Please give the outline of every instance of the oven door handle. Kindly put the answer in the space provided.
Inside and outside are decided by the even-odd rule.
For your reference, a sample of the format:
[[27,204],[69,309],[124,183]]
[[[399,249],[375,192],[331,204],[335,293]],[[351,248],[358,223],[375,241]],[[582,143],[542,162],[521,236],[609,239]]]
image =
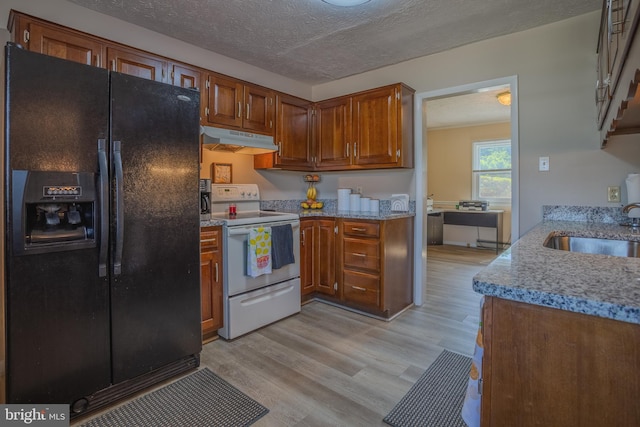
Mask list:
[[[232,236],[233,235],[248,235],[253,227],[229,227],[228,230],[228,235]],[[296,223],[291,223],[292,228],[297,230],[300,226],[299,222],[294,222]],[[261,226],[267,226],[282,225],[286,225],[281,223],[277,223],[275,224],[264,224]]]

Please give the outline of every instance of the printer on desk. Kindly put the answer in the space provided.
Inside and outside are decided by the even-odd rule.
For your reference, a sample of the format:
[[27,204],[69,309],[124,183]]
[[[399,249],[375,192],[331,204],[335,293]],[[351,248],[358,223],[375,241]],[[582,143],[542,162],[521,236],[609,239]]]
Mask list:
[[489,204],[490,203],[485,201],[467,200],[461,200],[458,205],[460,210],[469,210],[484,211],[488,210]]

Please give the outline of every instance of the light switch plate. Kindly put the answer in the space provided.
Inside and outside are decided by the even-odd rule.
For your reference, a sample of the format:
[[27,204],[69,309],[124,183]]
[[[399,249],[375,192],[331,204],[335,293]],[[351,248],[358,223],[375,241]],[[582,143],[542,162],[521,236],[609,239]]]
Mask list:
[[549,171],[549,157],[547,156],[543,156],[545,157],[539,157],[539,171]]

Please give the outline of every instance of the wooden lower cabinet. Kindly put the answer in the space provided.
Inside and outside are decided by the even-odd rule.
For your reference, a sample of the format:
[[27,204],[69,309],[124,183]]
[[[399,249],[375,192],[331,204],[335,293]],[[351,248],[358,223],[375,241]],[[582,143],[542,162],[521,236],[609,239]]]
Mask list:
[[301,292],[303,300],[309,299],[309,295],[320,293],[328,295],[335,295],[337,291],[335,267],[335,240],[336,230],[335,219],[301,219]]
[[223,319],[222,312],[223,308],[222,297],[222,278],[223,272],[222,265],[222,233],[220,225],[213,227],[201,227],[201,300],[202,332],[203,342],[217,336],[217,330],[223,326]]
[[346,305],[384,318],[390,318],[412,304],[413,300],[413,216],[395,219],[379,220],[342,219],[338,221],[339,241],[337,253],[339,277],[338,284],[342,299]]
[[355,220],[342,218],[330,219],[301,219],[301,275],[303,302],[315,298],[382,318],[388,319],[413,304],[413,217],[383,220]]
[[482,366],[482,426],[640,426],[640,374],[640,325],[492,297],[486,297],[483,312],[484,356]]

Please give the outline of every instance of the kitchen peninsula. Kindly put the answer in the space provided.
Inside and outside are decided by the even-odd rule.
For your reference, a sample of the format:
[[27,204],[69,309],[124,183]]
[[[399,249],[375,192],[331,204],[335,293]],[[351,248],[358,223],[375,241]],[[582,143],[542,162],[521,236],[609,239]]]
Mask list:
[[514,425],[640,425],[640,378],[637,373],[640,362],[640,258],[635,258],[582,253],[553,249],[543,245],[549,235],[590,237],[601,239],[640,241],[640,235],[631,229],[614,223],[545,220],[524,236],[486,268],[474,277],[473,289],[485,296],[482,319],[484,343],[482,401],[482,426]]

